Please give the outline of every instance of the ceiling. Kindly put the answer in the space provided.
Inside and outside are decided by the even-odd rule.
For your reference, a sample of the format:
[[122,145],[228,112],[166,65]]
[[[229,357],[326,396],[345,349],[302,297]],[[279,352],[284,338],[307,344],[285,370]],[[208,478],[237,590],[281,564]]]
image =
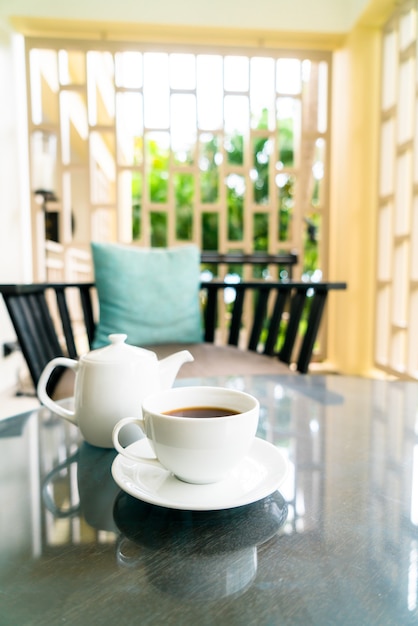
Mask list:
[[214,28],[231,28],[328,33],[346,33],[351,29],[366,7],[393,3],[393,0],[257,0],[251,3],[238,0],[174,0],[107,0],[73,0],[69,2],[61,0],[44,0],[37,2],[30,0],[0,0],[0,17],[3,27],[10,27],[10,17],[38,18],[42,19],[103,21],[181,26],[194,26]]

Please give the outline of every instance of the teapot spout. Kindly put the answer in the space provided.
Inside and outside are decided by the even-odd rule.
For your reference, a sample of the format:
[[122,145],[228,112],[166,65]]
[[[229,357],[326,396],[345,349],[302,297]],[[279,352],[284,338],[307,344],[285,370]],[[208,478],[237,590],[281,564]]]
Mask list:
[[160,383],[162,389],[171,388],[180,368],[184,363],[193,361],[195,359],[188,350],[182,350],[162,359],[158,363],[159,367]]

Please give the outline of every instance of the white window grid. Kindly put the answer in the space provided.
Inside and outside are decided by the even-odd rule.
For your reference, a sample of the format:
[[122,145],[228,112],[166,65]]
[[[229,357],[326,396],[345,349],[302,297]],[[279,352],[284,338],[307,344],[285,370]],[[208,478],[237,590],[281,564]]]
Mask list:
[[409,0],[400,5],[385,26],[382,41],[381,120],[380,129],[380,165],[378,189],[379,197],[377,235],[377,259],[374,355],[375,366],[392,375],[410,378],[418,378],[418,241],[418,147],[417,46],[417,2]]
[[[34,277],[41,280],[47,277],[74,279],[89,274],[89,248],[91,240],[112,241],[148,246],[152,244],[149,215],[156,211],[165,215],[167,227],[166,245],[187,243],[176,234],[174,184],[176,176],[189,174],[197,181],[201,173],[198,150],[200,140],[209,134],[218,138],[219,164],[219,195],[215,202],[202,202],[196,193],[193,204],[193,224],[190,240],[203,248],[202,214],[214,214],[218,222],[218,252],[223,253],[235,251],[254,253],[253,236],[256,216],[263,213],[268,216],[267,253],[297,251],[300,264],[292,271],[295,278],[303,273],[303,246],[308,224],[315,213],[318,221],[319,256],[318,265],[322,275],[326,277],[328,261],[330,107],[331,55],[328,51],[272,50],[200,48],[185,49],[176,45],[160,47],[123,42],[97,42],[26,38],[26,54],[28,73],[28,120],[31,159],[32,191],[37,187],[39,153],[33,154],[34,137],[52,138],[41,161],[46,185],[53,186],[56,197],[46,208],[58,216],[57,230],[59,243],[53,246],[53,263],[48,266],[50,242],[45,242],[44,231],[45,207],[34,199],[32,203],[32,217],[34,248]],[[142,83],[119,80],[116,68],[124,51],[143,61],[146,55],[159,53],[166,61],[179,54],[188,54],[194,64],[200,55],[218,56],[226,74],[230,58],[248,59],[248,84],[227,89],[223,84],[220,100],[225,105],[229,98],[249,102],[252,95],[250,89],[258,60],[269,59],[276,68],[284,61],[295,62],[295,81],[281,91],[279,71],[274,73],[269,127],[262,130],[252,127],[250,117],[244,132],[244,158],[242,164],[229,163],[225,149],[229,134],[224,122],[209,128],[195,126],[195,144],[189,143],[193,158],[183,163],[170,159],[166,172],[168,188],[167,198],[157,203],[151,199],[144,183],[142,201],[142,227],[140,236],[132,242],[132,176],[141,176],[145,182],[149,174],[147,158],[134,162],[121,157],[123,145],[129,138],[129,129],[123,128],[123,118],[117,114],[120,101],[129,96],[141,101],[143,109],[142,127],[131,130],[146,141],[157,133],[166,135],[172,144],[175,128],[169,121],[158,126],[146,125],[147,76]],[[279,166],[276,106],[280,98],[285,98],[301,111],[299,121],[295,125],[294,160],[290,166]],[[251,150],[254,141],[261,137],[268,139],[269,198],[267,202],[258,205],[253,198],[254,167]],[[232,177],[243,184],[243,236],[238,241],[228,236],[227,183]],[[286,176],[294,179],[294,188],[291,226],[284,241],[278,235],[279,180]],[[178,95],[188,95],[198,102],[197,85],[169,86],[165,96],[173,102]],[[310,69],[310,80],[302,80],[307,65]],[[313,186],[319,185],[319,192],[313,201]],[[149,88],[158,88],[158,81],[150,80]],[[49,68],[45,58],[56,59]]]

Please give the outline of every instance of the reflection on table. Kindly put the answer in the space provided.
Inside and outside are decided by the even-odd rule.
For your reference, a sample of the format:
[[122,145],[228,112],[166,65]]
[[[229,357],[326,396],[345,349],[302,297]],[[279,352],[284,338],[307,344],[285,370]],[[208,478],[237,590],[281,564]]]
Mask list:
[[410,382],[388,382],[336,376],[288,376],[278,377],[227,377],[184,381],[180,384],[219,384],[243,389],[257,396],[262,404],[258,435],[278,447],[288,458],[290,471],[279,492],[251,505],[223,511],[178,511],[144,503],[120,491],[109,472],[116,452],[92,447],[79,439],[78,429],[42,409],[0,422],[0,450],[2,518],[0,541],[0,587],[2,591],[2,617],[5,624],[56,624],[64,619],[71,624],[102,623],[133,623],[140,618],[145,623],[190,624],[202,619],[202,606],[207,624],[351,624],[384,625],[415,624],[418,618],[418,384]]

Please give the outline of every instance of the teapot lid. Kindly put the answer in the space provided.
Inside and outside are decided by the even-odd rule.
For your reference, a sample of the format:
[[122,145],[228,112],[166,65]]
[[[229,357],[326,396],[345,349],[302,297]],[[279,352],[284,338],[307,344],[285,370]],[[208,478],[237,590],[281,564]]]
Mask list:
[[91,351],[83,357],[84,360],[103,363],[111,363],[126,362],[127,359],[133,359],[144,358],[157,360],[157,355],[150,350],[143,348],[133,346],[125,343],[127,336],[127,334],[109,334],[110,345],[105,346]]

